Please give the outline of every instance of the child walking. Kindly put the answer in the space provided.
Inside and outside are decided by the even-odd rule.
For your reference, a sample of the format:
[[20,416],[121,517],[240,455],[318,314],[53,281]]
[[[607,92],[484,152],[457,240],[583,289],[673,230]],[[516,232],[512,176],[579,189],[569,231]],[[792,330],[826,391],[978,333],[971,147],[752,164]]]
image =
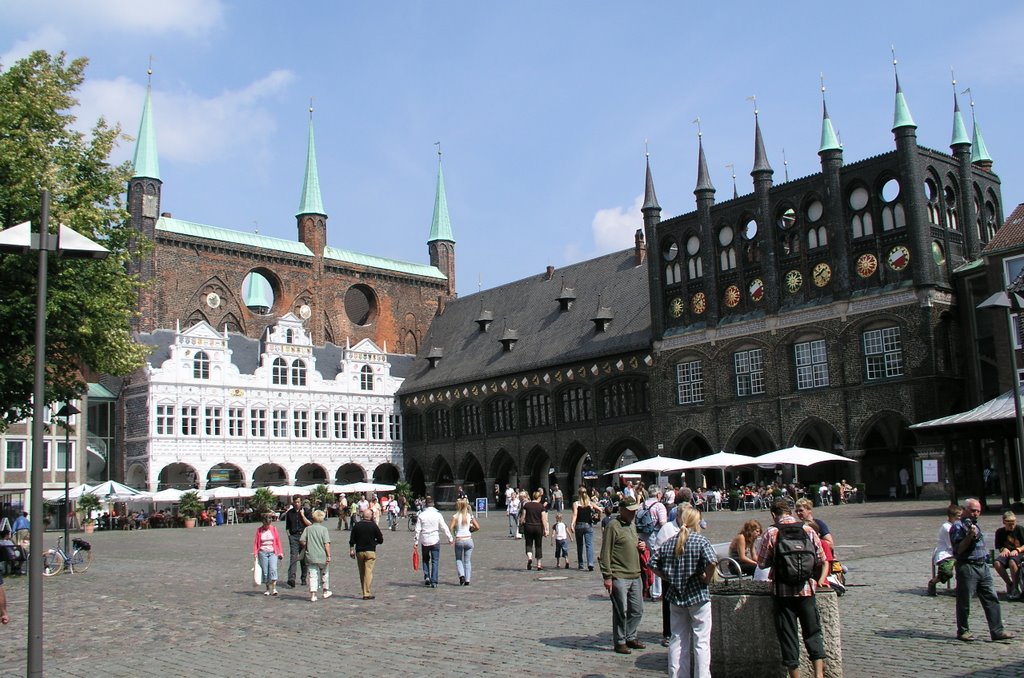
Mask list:
[[551,534],[553,543],[555,547],[556,569],[561,568],[561,559],[565,559],[564,568],[569,570],[568,556],[568,541],[572,541],[572,534],[567,528],[563,521],[563,515],[558,512]]

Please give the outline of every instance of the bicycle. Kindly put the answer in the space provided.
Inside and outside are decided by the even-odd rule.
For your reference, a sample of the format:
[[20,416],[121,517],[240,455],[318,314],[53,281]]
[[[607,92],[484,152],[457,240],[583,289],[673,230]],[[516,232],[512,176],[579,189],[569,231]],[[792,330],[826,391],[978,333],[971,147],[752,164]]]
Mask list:
[[407,525],[409,531],[415,531],[416,524],[418,515],[418,512],[414,511],[408,512],[408,518]]
[[83,573],[87,571],[92,561],[91,545],[83,539],[77,538],[72,539],[73,550],[69,555],[62,547],[63,537],[58,537],[57,548],[47,550],[43,555],[43,575],[48,577],[60,574],[67,567],[72,574],[78,572]]

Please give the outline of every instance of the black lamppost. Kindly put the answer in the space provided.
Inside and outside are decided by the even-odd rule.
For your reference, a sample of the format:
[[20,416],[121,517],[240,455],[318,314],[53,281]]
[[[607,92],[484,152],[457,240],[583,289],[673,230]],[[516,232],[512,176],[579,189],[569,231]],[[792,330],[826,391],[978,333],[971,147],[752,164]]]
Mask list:
[[54,416],[64,418],[65,437],[64,460],[64,483],[65,487],[64,500],[64,505],[66,513],[64,523],[64,548],[70,552],[69,520],[70,513],[69,482],[69,469],[71,461],[71,456],[69,440],[70,426],[69,421],[71,416],[80,414],[80,410],[70,403],[65,403]]
[[1010,363],[1012,370],[1013,391],[1012,398],[1015,407],[1017,480],[1014,496],[1015,500],[1020,501],[1024,487],[1024,417],[1022,413],[1020,398],[1021,383],[1017,360],[1016,335],[1013,316],[1016,313],[1018,324],[1024,311],[1024,301],[1018,293],[1009,289],[994,294],[977,306],[978,309],[989,308],[1005,308],[1009,338]]
[[[48,261],[50,252],[58,252],[69,258],[104,258],[109,255],[109,250],[65,226],[59,225],[57,234],[49,233],[49,190],[43,190],[40,218],[35,232],[30,221],[0,231],[0,252],[24,253],[37,252],[38,261],[34,359],[32,449],[32,462],[30,472],[30,508],[33,513],[40,511],[43,504],[43,478],[46,341],[46,308]],[[37,517],[30,522],[29,580],[27,676],[42,678],[43,672],[42,622],[43,612],[42,572],[43,568],[43,522]]]

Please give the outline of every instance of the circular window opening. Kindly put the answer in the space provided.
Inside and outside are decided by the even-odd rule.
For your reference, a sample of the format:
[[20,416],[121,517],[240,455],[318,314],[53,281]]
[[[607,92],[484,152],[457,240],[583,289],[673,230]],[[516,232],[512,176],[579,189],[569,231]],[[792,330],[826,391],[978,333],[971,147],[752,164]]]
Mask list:
[[862,187],[858,187],[851,192],[849,200],[850,207],[855,210],[861,210],[868,204],[869,196],[868,191]]
[[815,201],[807,206],[806,214],[808,221],[812,223],[816,222],[823,216],[823,204],[819,201]]
[[688,238],[686,245],[688,254],[695,255],[699,252],[700,248],[700,240],[698,236],[693,235]]
[[756,220],[752,219],[746,223],[743,231],[743,235],[746,240],[753,240],[756,236],[758,228]]
[[937,199],[938,195],[937,187],[934,181],[930,178],[925,180],[924,187],[926,198],[929,202],[933,202]]
[[777,225],[780,229],[785,230],[792,228],[796,221],[797,216],[795,210],[791,208],[788,208],[783,211],[777,220]]
[[663,256],[666,261],[674,261],[678,255],[678,244],[672,239],[667,241],[663,250]]
[[268,315],[274,307],[275,297],[273,286],[267,275],[258,271],[252,271],[243,278],[242,287],[242,294],[247,308],[253,313],[259,315]]
[[952,187],[947,186],[944,190],[944,197],[946,204],[947,208],[953,208],[956,204],[956,193]]
[[344,303],[347,316],[352,323],[361,326],[367,325],[375,319],[377,312],[377,305],[375,296],[372,290],[366,285],[353,285],[346,293]]
[[946,258],[942,245],[937,241],[933,241],[932,246],[932,250],[933,258],[937,266],[941,266],[945,264]]
[[896,200],[900,193],[900,183],[894,178],[885,182],[882,188],[882,198],[886,203],[890,203]]
[[727,246],[732,243],[734,235],[733,229],[729,226],[724,226],[719,232],[719,241],[721,246]]

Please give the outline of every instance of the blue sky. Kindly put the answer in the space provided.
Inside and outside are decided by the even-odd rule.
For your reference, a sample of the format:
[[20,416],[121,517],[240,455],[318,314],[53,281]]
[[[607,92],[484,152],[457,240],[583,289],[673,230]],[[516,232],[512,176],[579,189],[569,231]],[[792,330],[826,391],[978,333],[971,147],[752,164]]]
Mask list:
[[[5,67],[33,49],[61,50],[91,59],[79,113],[83,127],[100,115],[121,122],[128,135],[137,133],[150,55],[153,60],[154,112],[164,187],[162,209],[186,220],[293,239],[305,158],[309,97],[314,97],[317,152],[330,245],[404,260],[426,262],[437,163],[434,142],[440,141],[457,257],[458,290],[462,295],[630,245],[640,220],[646,138],[663,218],[693,210],[697,143],[694,119],[700,116],[711,176],[721,200],[732,196],[729,164],[734,164],[740,193],[751,192],[753,109],[747,97],[756,94],[764,138],[777,183],[789,178],[817,173],[821,110],[819,75],[824,72],[829,111],[851,162],[892,150],[893,79],[890,46],[895,46],[900,76],[922,145],[949,153],[952,98],[950,67],[955,67],[958,92],[971,87],[984,137],[1003,183],[1004,214],[1024,199],[1024,136],[1018,131],[1024,81],[1024,53],[1016,47],[1024,6],[1013,3],[825,3],[539,2],[284,2],[205,0],[141,3],[130,0],[36,0],[6,5],[0,32],[0,63]],[[130,157],[132,145],[126,142],[119,159]],[[960,100],[970,126],[968,96]]]

